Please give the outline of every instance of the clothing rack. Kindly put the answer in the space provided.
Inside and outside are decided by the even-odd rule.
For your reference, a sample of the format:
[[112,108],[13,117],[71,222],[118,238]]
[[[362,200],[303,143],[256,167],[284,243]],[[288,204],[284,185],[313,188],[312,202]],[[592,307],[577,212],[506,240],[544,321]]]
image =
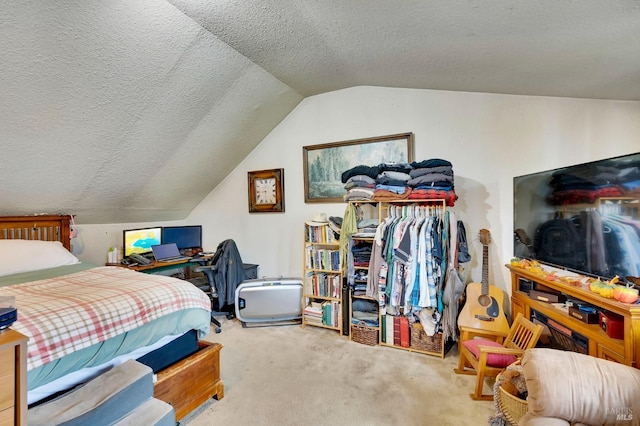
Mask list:
[[446,211],[446,200],[442,199],[435,199],[431,200],[413,200],[409,201],[403,200],[385,202],[380,204],[381,210],[386,208],[387,212],[385,215],[380,212],[380,217],[388,216],[393,218],[422,217],[436,216],[441,219],[443,218]]
[[[454,212],[448,212],[445,199],[431,200],[404,200],[395,202],[389,201],[385,202],[380,212],[382,231],[377,232],[382,242],[380,248],[374,248],[385,260],[381,267],[383,271],[369,270],[369,277],[386,276],[380,283],[373,280],[368,283],[367,295],[378,300],[381,311],[381,323],[387,324],[392,317],[396,330],[395,320],[408,322],[409,333],[413,336],[409,339],[409,346],[387,341],[379,344],[443,357],[455,336],[451,335],[445,327],[445,316],[449,309],[442,300],[448,269],[450,250],[457,250],[456,242],[449,242],[450,219],[456,222]],[[435,260],[436,245],[439,255],[436,265],[426,266]],[[418,254],[422,249],[429,253],[426,257]],[[397,225],[403,227],[399,233],[394,230]],[[412,234],[410,246],[406,237]],[[416,243],[414,238],[422,239]],[[406,325],[399,328],[407,329]],[[433,239],[429,239],[430,232]]]

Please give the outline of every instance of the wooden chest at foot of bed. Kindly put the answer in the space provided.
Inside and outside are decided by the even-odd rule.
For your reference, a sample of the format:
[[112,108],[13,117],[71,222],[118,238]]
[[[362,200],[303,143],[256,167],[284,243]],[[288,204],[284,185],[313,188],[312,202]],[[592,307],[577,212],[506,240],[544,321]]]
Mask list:
[[192,355],[176,363],[157,373],[157,378],[154,388],[154,397],[172,405],[176,414],[176,420],[180,419],[210,398],[214,397],[219,400],[223,398],[224,394],[223,382],[220,377],[220,350],[224,347],[220,344],[200,341],[199,345],[200,349]]

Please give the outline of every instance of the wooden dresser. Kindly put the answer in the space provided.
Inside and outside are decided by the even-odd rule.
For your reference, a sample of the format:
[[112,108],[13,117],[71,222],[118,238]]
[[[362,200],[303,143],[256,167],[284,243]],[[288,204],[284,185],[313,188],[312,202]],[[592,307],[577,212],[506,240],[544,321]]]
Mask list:
[[11,425],[26,425],[27,407],[27,374],[26,367],[27,345],[27,337],[11,329],[6,329],[0,333],[0,426]]

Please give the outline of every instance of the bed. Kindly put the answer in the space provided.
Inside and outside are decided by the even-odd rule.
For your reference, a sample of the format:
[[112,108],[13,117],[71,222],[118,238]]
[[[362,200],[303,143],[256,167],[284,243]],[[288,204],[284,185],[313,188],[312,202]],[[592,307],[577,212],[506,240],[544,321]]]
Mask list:
[[173,405],[178,419],[210,397],[223,398],[223,385],[219,372],[219,350],[223,346],[199,341],[209,332],[211,303],[207,295],[188,282],[165,276],[146,274],[119,267],[90,265],[79,261],[70,251],[70,216],[66,215],[0,217],[0,296],[14,296],[19,318],[11,328],[27,336],[27,364],[28,404],[35,404],[100,374],[108,369],[129,359],[150,360],[157,375],[155,396]]

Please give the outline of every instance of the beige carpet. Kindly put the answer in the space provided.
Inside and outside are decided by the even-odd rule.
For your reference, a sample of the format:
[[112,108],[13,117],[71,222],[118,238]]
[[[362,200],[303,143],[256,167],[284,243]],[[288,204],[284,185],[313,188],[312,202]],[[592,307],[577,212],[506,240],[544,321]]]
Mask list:
[[[483,425],[494,412],[493,403],[472,401],[468,395],[473,389],[475,376],[455,375],[453,368],[457,365],[458,357],[456,347],[452,348],[444,359],[388,347],[372,347],[353,342],[333,331],[310,326],[303,329],[300,325],[243,328],[238,320],[223,320],[223,330],[221,334],[210,333],[205,340],[221,342],[224,346],[221,353],[221,374],[225,387],[225,396],[221,401],[210,400],[182,420],[180,424],[192,426],[217,424],[238,425],[392,425]],[[486,383],[484,392],[490,392],[490,383]]]

